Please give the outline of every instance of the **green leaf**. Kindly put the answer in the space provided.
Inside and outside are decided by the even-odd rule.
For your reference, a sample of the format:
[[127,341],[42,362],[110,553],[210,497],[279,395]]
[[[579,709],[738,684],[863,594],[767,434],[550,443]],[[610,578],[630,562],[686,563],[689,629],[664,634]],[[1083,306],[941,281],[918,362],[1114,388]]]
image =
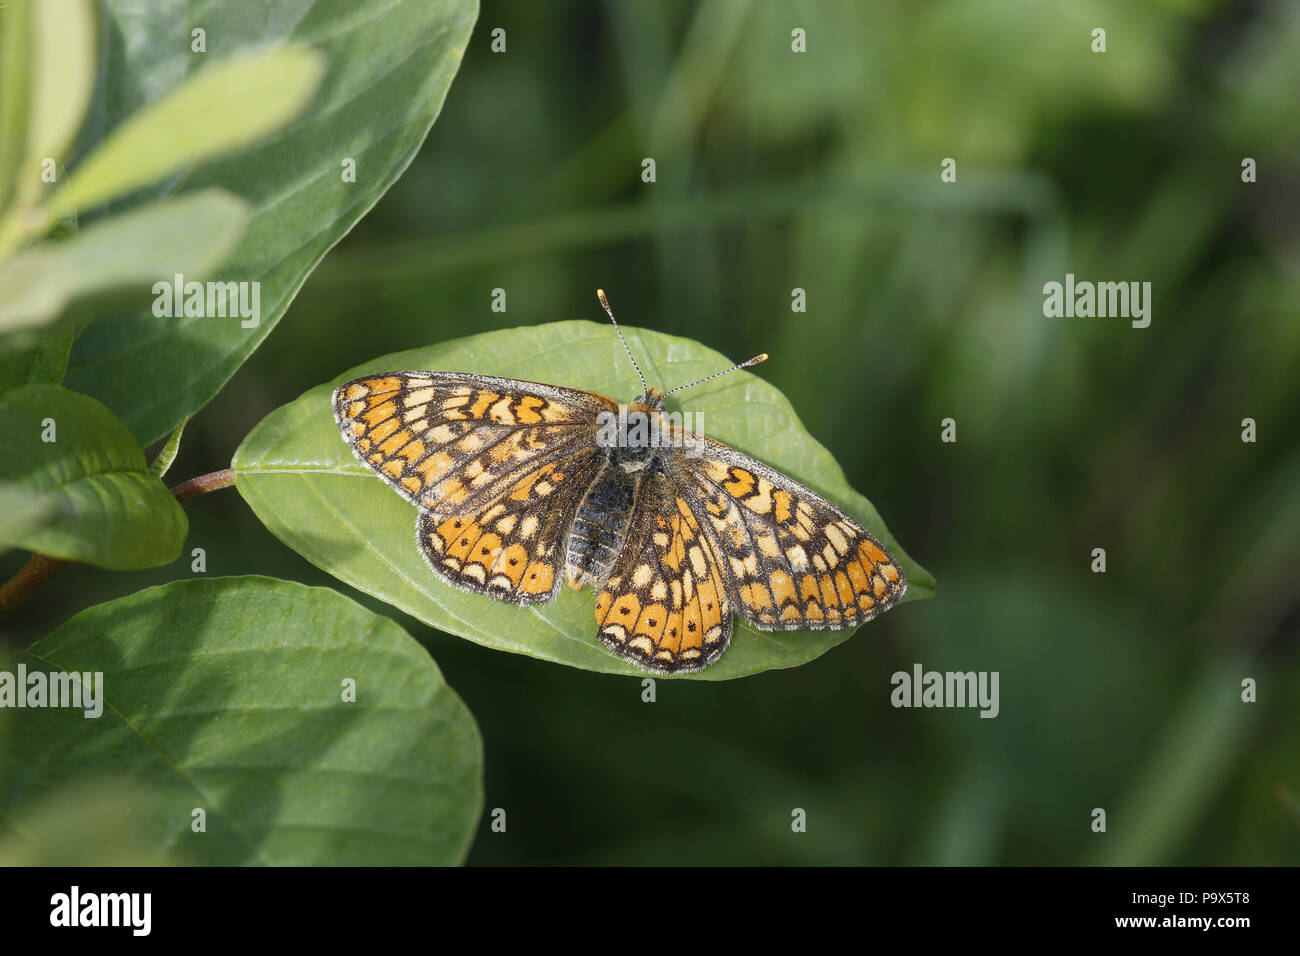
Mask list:
[[173,431],[149,467],[150,473],[161,479],[170,468],[178,452],[185,426],[189,420],[187,416]]
[[39,177],[41,163],[45,158],[62,159],[81,125],[93,88],[96,54],[96,31],[93,5],[87,0],[42,0],[33,4],[31,67],[31,109],[26,141],[28,154],[26,174]]
[[113,569],[138,569],[167,563],[178,557],[189,527],[184,513],[162,481],[149,473],[142,451],[121,423],[99,402],[55,385],[30,385],[0,393],[0,481],[13,483],[51,503],[54,516],[38,528],[0,539],[0,544],[18,546],[56,558],[79,561]]
[[1,259],[27,239],[44,232],[61,217],[50,217],[36,205],[47,187],[46,166],[52,164],[56,173],[81,124],[92,94],[96,59],[96,29],[92,0],[43,0],[39,3],[19,0],[0,11],[0,174],[0,246]]
[[28,3],[9,3],[0,8],[0,223],[4,222],[3,213],[7,211],[16,185],[16,176],[26,148],[27,118],[30,109],[32,5]]
[[[293,549],[338,578],[437,627],[487,646],[606,673],[645,674],[607,651],[596,638],[593,591],[564,589],[553,606],[528,609],[461,591],[440,582],[418,554],[414,541],[416,511],[352,456],[332,417],[331,390],[342,382],[367,372],[418,369],[450,370],[516,377],[591,390],[627,401],[639,394],[639,384],[612,326],[576,321],[486,333],[366,362],[268,415],[246,439],[233,457],[238,489],[267,527]],[[769,464],[814,489],[860,521],[897,555],[910,582],[905,601],[931,595],[934,579],[902,551],[869,501],[851,488],[832,456],[807,433],[782,393],[758,377],[739,371],[684,393],[680,408],[703,415],[700,430]],[[756,631],[737,620],[732,645],[719,661],[693,677],[724,679],[805,663],[850,637],[851,631],[773,633]],[[652,387],[672,387],[727,368],[730,360],[692,341],[647,330],[624,329]]]
[[[204,278],[220,265],[237,243],[249,218],[246,203],[222,190],[210,189],[154,203],[83,229],[78,237],[65,242],[45,243],[26,249],[0,263],[0,333],[29,330],[61,320],[69,321],[85,314],[92,306],[103,311],[108,303],[136,305],[152,301],[155,282],[171,283],[178,272],[188,280]],[[213,318],[196,321],[239,326],[239,318]],[[184,319],[162,318],[155,321],[179,324]],[[147,377],[137,375],[143,385]]]
[[[281,318],[303,281],[329,249],[367,212],[408,165],[436,118],[466,46],[478,7],[473,0],[359,0],[349,3],[312,5],[305,17],[249,17],[239,6],[205,8],[204,24],[212,52],[225,56],[277,43],[300,42],[321,51],[331,68],[325,83],[305,116],[281,133],[188,176],[186,187],[218,185],[247,196],[253,205],[251,224],[221,277],[238,281],[260,281],[261,323],[253,329],[201,319],[180,321],[156,319],[146,311],[117,321],[95,323],[77,339],[66,379],[67,385],[103,400],[127,425],[142,444],[152,444],[209,401]],[[109,51],[105,86],[98,99],[110,128],[134,107],[139,90],[169,89],[195,57],[177,37],[189,34],[186,5],[165,6],[157,17],[139,18],[135,2],[108,0],[105,15],[133,42]],[[343,160],[356,160],[356,182],[343,181]],[[168,369],[166,378],[145,380],[139,369]]]
[[173,850],[150,846],[149,831],[158,825],[159,810],[149,791],[125,784],[119,779],[104,777],[90,783],[79,781],[49,795],[30,807],[25,806],[21,823],[8,838],[0,841],[0,867],[65,866],[154,866],[167,863],[180,864],[188,862]]
[[0,392],[27,384],[58,384],[64,376],[75,332],[71,324],[57,327],[39,336],[32,345],[0,351]]
[[38,528],[56,513],[57,506],[50,496],[34,491],[16,483],[4,482],[0,484],[0,549],[7,542],[15,541]]
[[[476,723],[425,650],[396,624],[327,589],[255,576],[180,581],[89,608],[19,655],[0,656],[3,671],[102,673],[103,713],[96,719],[70,708],[0,710],[10,724],[9,743],[0,754],[0,816],[26,832],[29,815],[50,793],[101,775],[127,775],[126,784],[149,791],[160,809],[148,839],[159,854],[172,851],[201,864],[453,864],[464,860],[482,805],[482,747]],[[195,807],[206,813],[206,833],[191,831]],[[346,680],[356,681],[355,704],[342,699]]]
[[172,92],[128,118],[76,167],[67,185],[50,200],[47,211],[54,218],[90,208],[155,181],[168,174],[242,147],[275,131],[300,112],[314,94],[324,71],[324,62],[318,53],[296,45],[227,59],[202,68]]

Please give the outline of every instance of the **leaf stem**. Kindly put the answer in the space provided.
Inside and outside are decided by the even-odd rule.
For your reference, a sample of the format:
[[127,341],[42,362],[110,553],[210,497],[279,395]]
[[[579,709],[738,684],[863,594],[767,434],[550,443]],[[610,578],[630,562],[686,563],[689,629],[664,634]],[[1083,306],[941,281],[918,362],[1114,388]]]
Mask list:
[[213,491],[233,486],[236,481],[236,474],[232,468],[197,477],[175,486],[170,490],[178,502],[182,502],[190,498]]
[[[6,616],[21,604],[31,594],[70,562],[65,560],[34,553],[25,566],[0,587],[0,618]],[[237,480],[233,468],[220,471],[196,477],[171,488],[171,492],[179,503],[196,496],[233,486]]]
[[0,587],[0,617],[5,616],[24,601],[27,597],[70,562],[34,553],[25,566]]

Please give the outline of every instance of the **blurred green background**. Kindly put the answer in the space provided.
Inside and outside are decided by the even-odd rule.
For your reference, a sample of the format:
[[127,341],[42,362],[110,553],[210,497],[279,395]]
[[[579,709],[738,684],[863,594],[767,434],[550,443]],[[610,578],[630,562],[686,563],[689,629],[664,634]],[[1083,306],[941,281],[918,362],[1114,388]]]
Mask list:
[[[404,177],[311,276],[280,326],[186,433],[174,480],[226,467],[238,442],[267,412],[368,357],[496,328],[601,315],[593,290],[604,287],[621,321],[695,338],[739,360],[767,350],[760,374],[779,386],[910,552],[939,579],[938,598],[896,609],[811,665],[721,684],[659,680],[657,703],[642,703],[640,681],[591,674],[487,650],[426,627],[354,592],[424,642],[479,721],[486,745],[486,806],[470,863],[1291,864],[1300,859],[1300,321],[1300,114],[1300,4],[1144,2],[632,2],[541,4],[487,0],[441,119]],[[346,589],[271,537],[232,490],[190,501],[191,545],[206,547],[209,574],[263,573]],[[76,609],[189,573],[188,557],[156,572],[120,575],[74,566],[7,623],[24,641],[42,635]],[[920,662],[926,669],[1000,671],[1002,712],[892,709],[890,675]],[[1143,330],[1121,319],[1045,319],[1041,286],[1070,272],[1080,279],[1152,282],[1153,322]],[[1240,702],[1242,678],[1258,681],[1258,703]],[[1107,53],[1090,52],[1092,28],[1107,29]],[[958,442],[940,442],[940,421],[956,418]],[[1241,182],[1242,158],[1257,160],[1258,183]],[[1107,809],[1108,832],[1090,832],[1094,807]],[[957,183],[939,181],[944,157],[957,160]],[[793,288],[807,290],[807,314],[790,311]],[[1089,571],[1095,547],[1107,549],[1107,573]],[[792,809],[807,810],[807,833],[791,833]],[[792,28],[807,31],[807,53],[791,52]],[[489,831],[496,807],[509,814],[506,834]],[[507,53],[489,51],[495,27],[506,29]],[[641,182],[642,158],[656,159],[657,182]],[[1258,442],[1241,442],[1244,417],[1257,421]],[[509,294],[504,316],[489,308],[496,287]]]

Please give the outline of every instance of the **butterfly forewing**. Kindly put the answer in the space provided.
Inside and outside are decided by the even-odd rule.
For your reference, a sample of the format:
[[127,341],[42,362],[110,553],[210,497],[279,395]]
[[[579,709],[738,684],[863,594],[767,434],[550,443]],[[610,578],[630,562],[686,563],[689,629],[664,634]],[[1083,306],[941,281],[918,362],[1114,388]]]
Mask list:
[[515,380],[441,372],[397,372],[359,378],[337,388],[332,399],[337,423],[356,455],[408,500],[439,515],[472,513],[490,506],[523,475],[592,444],[597,413],[618,408],[616,403],[592,393]]

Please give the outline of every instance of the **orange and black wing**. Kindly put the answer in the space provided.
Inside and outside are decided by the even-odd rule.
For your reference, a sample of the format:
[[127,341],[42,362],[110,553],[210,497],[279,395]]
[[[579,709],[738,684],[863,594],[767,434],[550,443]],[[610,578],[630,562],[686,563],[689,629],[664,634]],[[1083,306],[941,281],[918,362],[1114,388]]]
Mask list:
[[834,506],[800,484],[761,463],[711,439],[694,435],[698,456],[676,456],[670,464],[674,482],[688,501],[724,563],[724,574],[736,611],[757,627],[764,630],[839,629],[863,623],[894,605],[905,594],[906,582],[902,569],[879,540]]
[[594,393],[524,381],[456,373],[409,371],[367,376],[345,383],[334,391],[333,408],[341,433],[359,459],[408,500],[435,515],[478,514],[508,491],[522,476],[567,457],[594,441],[599,413],[617,410],[617,402]]
[[439,516],[422,509],[416,527],[419,550],[435,573],[457,587],[520,605],[547,603],[553,599],[560,586],[570,531],[581,500],[601,469],[603,454],[593,445],[575,450],[569,457],[548,462],[522,475],[498,497],[474,513]]
[[732,628],[730,603],[719,558],[691,508],[662,472],[647,475],[639,485],[624,549],[598,593],[595,611],[600,639],[608,648],[651,670],[669,673],[695,671],[713,662],[727,648]]
[[367,376],[346,383],[334,391],[333,408],[342,434],[361,461],[420,509],[416,525],[418,548],[436,574],[452,585],[518,604],[545,603],[553,598],[559,585],[569,531],[581,500],[600,467],[595,438],[600,412],[617,411],[617,403],[594,393],[525,381],[456,373],[409,371]]

